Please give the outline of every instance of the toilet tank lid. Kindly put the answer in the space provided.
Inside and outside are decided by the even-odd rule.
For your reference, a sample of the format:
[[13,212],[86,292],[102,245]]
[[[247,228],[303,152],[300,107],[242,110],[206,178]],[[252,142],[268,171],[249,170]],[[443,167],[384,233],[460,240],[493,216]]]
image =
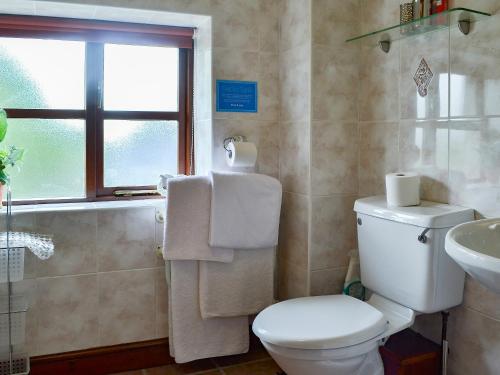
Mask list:
[[474,212],[472,209],[440,203],[428,201],[421,201],[420,206],[400,207],[393,207],[387,206],[386,196],[375,196],[356,200],[354,207],[354,211],[371,216],[425,228],[431,228],[435,229],[452,227],[461,223],[474,220]]

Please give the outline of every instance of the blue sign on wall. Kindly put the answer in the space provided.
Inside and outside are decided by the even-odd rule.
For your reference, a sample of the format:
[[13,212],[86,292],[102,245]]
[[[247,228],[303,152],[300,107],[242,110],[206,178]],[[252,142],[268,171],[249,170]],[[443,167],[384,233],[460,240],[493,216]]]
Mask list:
[[254,113],[258,112],[258,97],[257,82],[245,81],[221,80],[216,80],[216,108],[217,112],[245,112]]

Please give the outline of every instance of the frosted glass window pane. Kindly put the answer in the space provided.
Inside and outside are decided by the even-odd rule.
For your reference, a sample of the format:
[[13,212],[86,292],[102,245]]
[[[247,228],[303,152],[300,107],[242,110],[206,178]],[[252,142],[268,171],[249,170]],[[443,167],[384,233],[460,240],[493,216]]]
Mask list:
[[156,185],[160,174],[178,174],[178,121],[138,121],[116,120],[104,120],[104,186],[110,187],[123,186],[141,186]]
[[84,120],[53,120],[31,119],[10,119],[7,135],[2,144],[2,148],[11,145],[26,149],[19,170],[10,167],[13,199],[74,198],[85,196],[85,125]]
[[179,53],[177,48],[173,48],[106,44],[104,48],[104,110],[172,111],[178,111],[178,59]]
[[79,109],[84,109],[85,42],[8,38],[0,38],[0,107],[6,108]]

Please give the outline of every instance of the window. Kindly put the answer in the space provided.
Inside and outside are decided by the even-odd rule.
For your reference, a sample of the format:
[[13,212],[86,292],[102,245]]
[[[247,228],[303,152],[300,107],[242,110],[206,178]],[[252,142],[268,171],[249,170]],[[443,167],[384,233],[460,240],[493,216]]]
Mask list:
[[191,101],[189,95],[192,91],[192,29],[120,23],[34,17],[0,16],[0,107],[5,108],[9,117],[9,130],[3,145],[15,145],[26,150],[21,170],[11,172],[13,199],[24,201],[113,199],[116,190],[137,190],[154,189],[160,174],[190,173],[191,169]]

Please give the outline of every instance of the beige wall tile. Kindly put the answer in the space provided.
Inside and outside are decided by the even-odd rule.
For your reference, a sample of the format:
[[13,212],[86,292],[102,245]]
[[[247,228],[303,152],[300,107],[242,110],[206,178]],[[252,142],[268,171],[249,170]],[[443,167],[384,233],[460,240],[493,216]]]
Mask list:
[[492,118],[483,120],[454,120],[450,122],[450,174],[451,202],[474,208],[482,215],[488,217],[494,217],[500,215],[500,119]]
[[[258,153],[256,169],[260,173],[266,174],[277,178],[279,174],[279,162],[277,150],[279,149],[279,126],[278,122],[272,122],[249,120],[235,122],[235,121],[227,119],[215,120],[216,126],[214,130],[214,138],[216,142],[221,144],[226,137],[237,135],[244,135],[248,141],[255,143]],[[225,160],[226,156],[224,151],[221,146],[220,152],[215,155],[214,161],[225,169],[229,169]]]
[[311,272],[311,295],[323,295],[338,294],[342,293],[343,285],[345,280],[345,276],[347,272],[347,268],[331,268]]
[[314,271],[329,268],[347,267],[349,259],[348,254],[350,250],[356,248],[357,237],[356,232],[356,217],[353,209],[356,196],[334,195],[336,196],[312,197],[312,204],[311,241],[310,247],[311,259],[310,269]]
[[358,194],[358,164],[359,148],[358,123],[319,122],[315,120],[312,124],[311,161],[311,190],[313,195],[350,194]]
[[500,322],[489,318],[475,311],[465,308],[459,308],[453,310],[450,316],[449,341],[450,343],[450,360],[456,363],[459,375],[470,375],[483,374],[492,375],[497,373],[500,366],[500,359],[498,355],[500,348]]
[[310,88],[311,70],[310,45],[304,44],[281,53],[280,74],[280,101],[281,105],[280,120],[289,122],[309,121],[310,117],[310,101],[311,95]]
[[266,0],[260,0],[259,5],[259,14],[257,20],[259,24],[258,28],[259,32],[259,50],[261,51],[277,53],[279,49],[279,37],[280,19],[282,8],[281,0],[274,0],[270,1]]
[[341,47],[345,45],[345,40],[352,36],[357,35],[360,31],[361,24],[358,22],[361,16],[361,1],[357,0],[338,1],[324,0],[312,0],[312,43],[330,46]]
[[385,174],[395,172],[398,167],[398,123],[389,122],[385,123],[360,123],[360,141],[359,190],[359,195],[365,196],[381,194],[385,194]]
[[154,234],[155,228],[155,212],[154,208],[140,208],[138,209],[100,210],[97,215],[98,228],[97,233],[97,241],[98,263],[99,271],[107,271],[140,268],[154,267],[157,263],[155,248]]
[[278,282],[278,298],[281,300],[302,297],[309,295],[308,278],[308,271],[306,267],[293,264],[282,259],[280,259],[278,263],[278,273],[279,277]]
[[428,200],[447,203],[449,199],[448,176],[448,121],[424,121],[406,120],[400,122],[399,143],[399,170],[418,172],[421,176],[421,198]]
[[465,286],[464,297],[464,305],[472,310],[475,310],[493,319],[500,321],[500,296],[489,290],[478,282],[470,277],[467,277]]
[[235,1],[219,0],[212,0],[211,5],[211,12],[213,16],[213,25],[214,47],[241,49],[249,51],[257,51],[259,47],[259,34],[258,30],[259,24],[255,22],[259,14],[258,9],[259,2],[255,1],[233,0]]
[[[249,51],[226,48],[217,48],[213,50],[214,55],[213,69],[214,79],[239,80],[251,80],[255,81],[257,78],[257,72],[259,64],[259,55],[258,51]],[[215,116],[221,116],[225,113],[217,113],[216,111]]]
[[120,271],[98,274],[99,310],[99,345],[103,346],[108,345],[152,339],[156,337],[155,322],[156,309],[155,300],[155,278],[157,270],[153,269],[140,270]]
[[305,122],[293,123],[288,123],[280,122],[280,178],[284,191],[304,194],[310,192],[309,175],[309,157],[309,123]]
[[155,337],[160,338],[168,337],[169,333],[168,320],[168,287],[167,287],[165,270],[164,268],[160,268],[155,270],[155,315],[156,319],[155,322]]
[[282,211],[280,227],[278,257],[292,264],[299,266],[302,270],[307,270],[308,266],[308,238],[309,200],[307,196],[299,194],[287,193],[285,192],[283,196]]
[[366,33],[383,28],[399,24],[399,8],[400,0],[361,0],[361,4],[363,20],[362,25],[362,32]]
[[391,46],[391,51],[387,54],[383,52],[377,46],[363,46],[361,56],[363,63],[360,69],[360,95],[359,112],[361,121],[395,121],[399,120],[399,85],[397,77],[399,76],[400,69],[399,58],[399,44],[394,42]]
[[38,262],[37,273],[39,277],[48,276],[56,276],[92,273],[97,271],[97,256],[96,252],[97,242],[97,215],[96,211],[74,211],[72,212],[56,212],[40,213],[36,214],[37,228],[37,232],[51,235],[53,238],[55,249],[54,255],[48,260]]
[[310,26],[311,8],[311,0],[287,0],[282,2],[282,6],[280,32],[280,50],[285,51],[292,49],[304,44],[309,44],[311,32]]
[[[34,213],[19,213],[13,212],[11,222],[11,231],[28,232],[36,232],[36,218]],[[36,278],[36,273],[38,262],[38,258],[29,251],[25,249],[24,256],[24,279],[29,279]],[[0,215],[0,232],[3,232],[7,230],[7,224],[5,215]]]
[[315,120],[358,121],[358,105],[359,49],[355,48],[345,48],[340,51],[330,46],[326,47],[316,45],[313,47],[312,62],[312,119]]
[[73,276],[49,278],[41,278],[37,280],[37,294],[36,311],[38,323],[36,340],[37,344],[37,354],[45,354],[63,352],[99,346],[98,333],[98,292],[96,275],[84,275],[82,276]]

